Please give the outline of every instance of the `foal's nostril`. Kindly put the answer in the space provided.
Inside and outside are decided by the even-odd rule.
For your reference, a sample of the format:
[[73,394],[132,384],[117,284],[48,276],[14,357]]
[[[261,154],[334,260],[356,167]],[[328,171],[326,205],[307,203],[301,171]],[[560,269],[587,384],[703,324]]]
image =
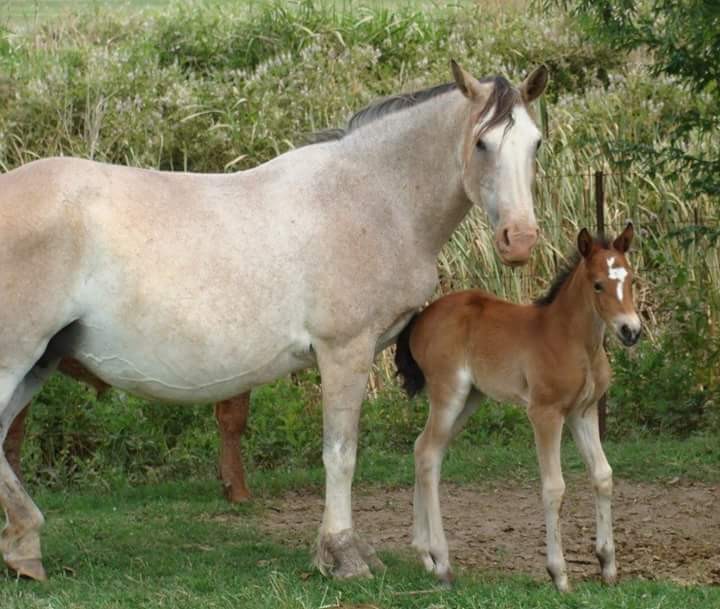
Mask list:
[[505,245],[509,247],[510,245],[509,233],[508,229],[504,229],[503,232],[503,239],[505,243]]
[[633,336],[633,332],[632,331],[627,324],[623,324],[621,327],[621,333],[623,338],[628,341],[632,340]]

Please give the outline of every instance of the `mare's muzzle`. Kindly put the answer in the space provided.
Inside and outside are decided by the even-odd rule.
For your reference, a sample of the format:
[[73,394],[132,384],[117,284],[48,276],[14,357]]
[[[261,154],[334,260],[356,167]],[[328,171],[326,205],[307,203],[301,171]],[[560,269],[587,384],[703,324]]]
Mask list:
[[498,253],[503,263],[510,266],[520,266],[527,263],[538,238],[539,232],[537,225],[533,224],[517,225],[519,224],[504,224],[497,229],[495,236],[495,245]]

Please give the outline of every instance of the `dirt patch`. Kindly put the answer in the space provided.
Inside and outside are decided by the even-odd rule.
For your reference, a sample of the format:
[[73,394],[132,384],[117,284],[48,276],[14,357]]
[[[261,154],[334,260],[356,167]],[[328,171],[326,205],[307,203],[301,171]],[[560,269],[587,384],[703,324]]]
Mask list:
[[[720,486],[685,482],[665,485],[616,481],[613,502],[614,529],[619,576],[669,580],[682,584],[720,584]],[[545,533],[539,486],[528,484],[477,487],[445,484],[441,486],[441,504],[454,568],[522,573],[545,579]],[[408,550],[411,542],[412,508],[412,488],[389,489],[359,488],[354,492],[354,516],[356,529],[379,550]],[[571,580],[597,579],[599,570],[594,554],[595,521],[594,500],[587,480],[567,480],[567,489],[562,516],[563,543]],[[281,498],[268,501],[260,525],[268,534],[284,543],[307,545],[314,541],[323,506],[322,496],[307,492],[291,492]]]

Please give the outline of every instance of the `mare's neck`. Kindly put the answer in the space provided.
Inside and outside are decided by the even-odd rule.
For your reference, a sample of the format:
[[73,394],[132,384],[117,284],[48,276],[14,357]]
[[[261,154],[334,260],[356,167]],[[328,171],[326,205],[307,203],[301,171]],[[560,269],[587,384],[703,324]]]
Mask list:
[[585,268],[585,262],[581,261],[576,267],[561,288],[553,302],[549,304],[547,314],[555,334],[562,336],[568,346],[574,342],[581,344],[590,356],[594,356],[597,351],[602,348],[605,329],[605,323],[597,313],[594,306],[592,289],[583,276]]
[[373,196],[393,208],[393,215],[401,218],[401,224],[409,229],[410,238],[419,249],[435,258],[472,206],[462,186],[462,150],[463,130],[469,118],[469,105],[460,92],[450,91],[406,109],[400,110],[377,119],[349,134],[339,142],[344,157],[352,162],[361,179],[368,181],[374,187]]

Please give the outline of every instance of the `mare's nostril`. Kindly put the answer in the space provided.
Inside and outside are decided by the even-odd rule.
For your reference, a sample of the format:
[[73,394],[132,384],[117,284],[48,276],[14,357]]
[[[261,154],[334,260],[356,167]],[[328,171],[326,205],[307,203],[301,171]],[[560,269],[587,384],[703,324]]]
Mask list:
[[628,340],[628,341],[632,340],[633,336],[633,333],[631,329],[625,324],[623,324],[621,328],[621,333],[624,339]]
[[503,238],[506,246],[507,244],[508,248],[510,246],[510,242],[508,229],[504,229],[503,232]]

